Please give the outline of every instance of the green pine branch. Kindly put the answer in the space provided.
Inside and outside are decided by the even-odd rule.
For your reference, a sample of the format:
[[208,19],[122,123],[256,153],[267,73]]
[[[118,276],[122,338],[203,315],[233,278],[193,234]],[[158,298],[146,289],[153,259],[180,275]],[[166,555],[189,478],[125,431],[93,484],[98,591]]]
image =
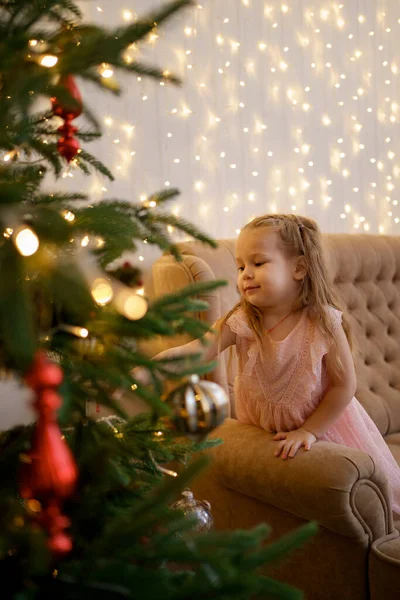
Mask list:
[[127,64],[120,60],[115,66],[120,67],[124,69],[124,71],[132,72],[138,75],[150,77],[157,80],[178,85],[182,83],[180,78],[172,74],[165,75],[165,70],[152,66],[148,66],[142,63],[134,61]]
[[47,194],[37,194],[35,197],[35,203],[40,204],[58,204],[62,206],[70,202],[77,201],[84,201],[88,199],[87,195],[85,194],[74,192],[66,193],[52,192]]
[[39,139],[32,139],[30,142],[30,148],[34,154],[38,156],[42,159],[48,161],[52,167],[56,176],[60,175],[64,168],[64,164],[60,155],[57,150],[57,144],[55,143],[45,142],[45,140]]
[[[55,152],[53,144],[43,144],[47,136],[54,137],[56,133],[50,126],[44,124],[50,113],[31,114],[37,96],[55,97],[64,105],[74,106],[76,102],[62,85],[54,84],[54,74],[75,74],[99,85],[104,90],[119,93],[118,85],[102,78],[97,68],[103,63],[107,63],[122,71],[133,72],[159,79],[166,79],[162,69],[137,63],[128,64],[123,59],[123,53],[127,47],[142,40],[156,26],[160,25],[184,7],[191,4],[190,0],[180,0],[170,3],[161,9],[130,25],[110,31],[97,27],[77,24],[82,15],[72,1],[58,2],[54,0],[34,1],[28,6],[22,1],[5,3],[0,14],[0,39],[7,39],[7,46],[0,46],[0,71],[3,75],[2,88],[3,93],[0,99],[0,150],[23,149],[28,156],[32,153],[51,166],[57,176],[61,174],[62,168],[61,157]],[[35,47],[29,48],[30,39],[37,39],[48,45],[47,52],[58,55],[58,63],[54,70],[41,67],[35,59]],[[90,174],[92,168],[112,180],[113,176],[107,167],[83,149],[78,159],[78,166],[86,174]],[[79,137],[86,143],[100,136],[100,124],[88,107],[83,106],[83,115],[94,128],[94,132],[80,132]],[[40,29],[40,23],[45,17],[57,30]],[[168,79],[172,84],[180,81],[172,74]],[[155,239],[165,244],[162,235],[158,234]],[[15,73],[22,74],[16,77]]]
[[28,4],[22,0],[13,0],[0,3],[0,9],[10,17],[5,21],[10,35],[19,27],[32,27],[39,21],[45,18],[45,17],[54,22],[63,26],[67,26],[82,18],[82,13],[76,4],[69,0],[46,0],[44,3],[39,0],[33,0]]
[[84,150],[80,150],[77,156],[78,163],[84,162],[94,168],[94,170],[99,172],[106,177],[111,181],[114,181],[114,177],[107,167],[103,163],[97,159],[91,154]]
[[45,174],[47,170],[41,165],[31,165],[24,167],[18,166],[18,164],[14,164],[8,167],[0,166],[0,206],[10,205],[16,203],[32,201],[38,191]]
[[[65,73],[96,84],[102,91],[119,94],[118,75],[135,73],[179,85],[178,77],[166,75],[161,67],[125,60],[131,45],[145,42],[147,35],[193,1],[175,0],[127,26],[112,29],[83,23],[81,11],[72,0],[0,0],[0,150],[2,160],[0,169],[0,362],[21,382],[39,347],[61,367],[64,378],[59,390],[62,400],[57,419],[78,465],[79,479],[75,493],[67,499],[62,509],[71,522],[72,552],[64,557],[51,557],[42,525],[37,525],[31,504],[19,496],[19,469],[31,447],[34,426],[18,427],[0,434],[0,576],[12,600],[35,600],[46,598],[113,600],[143,596],[148,600],[245,599],[252,597],[299,598],[302,594],[280,582],[258,576],[258,567],[279,560],[305,542],[316,531],[313,524],[268,545],[269,527],[263,526],[248,531],[193,534],[194,521],[169,506],[208,462],[204,457],[192,462],[192,456],[221,442],[207,439],[193,445],[181,432],[165,384],[198,372],[201,376],[215,368],[215,363],[204,364],[199,354],[155,360],[142,349],[141,341],[181,334],[201,340],[211,328],[197,316],[208,307],[207,296],[226,282],[213,281],[192,285],[150,303],[143,318],[133,321],[118,313],[113,299],[107,306],[98,306],[91,293],[91,277],[127,251],[136,252],[138,242],[146,241],[182,259],[169,233],[170,227],[214,248],[216,241],[187,221],[167,213],[166,204],[179,193],[176,189],[160,190],[139,204],[113,198],[88,206],[86,194],[40,189],[49,169],[59,177],[66,163],[57,150],[58,124],[50,108],[53,97],[66,106],[78,106],[56,77]],[[76,136],[85,144],[102,136],[101,125],[94,111],[84,102]],[[113,180],[110,169],[83,147],[73,163],[87,175],[96,171]],[[21,228],[31,228],[40,245],[31,256],[26,256],[16,237]],[[150,410],[131,419],[118,399],[122,394],[126,402],[142,399]],[[54,54],[59,62],[50,70],[38,64],[43,53]],[[100,422],[86,409],[98,405],[112,414]],[[149,372],[149,385],[141,385],[133,368],[141,366]],[[108,81],[101,76],[101,63],[110,64],[116,76]],[[167,477],[162,467],[172,463],[179,465],[177,478]],[[115,287],[122,285],[115,270],[102,273]],[[48,102],[49,110],[36,111],[38,100]],[[83,251],[81,241],[87,236],[90,245]],[[98,264],[91,272],[88,257]]]

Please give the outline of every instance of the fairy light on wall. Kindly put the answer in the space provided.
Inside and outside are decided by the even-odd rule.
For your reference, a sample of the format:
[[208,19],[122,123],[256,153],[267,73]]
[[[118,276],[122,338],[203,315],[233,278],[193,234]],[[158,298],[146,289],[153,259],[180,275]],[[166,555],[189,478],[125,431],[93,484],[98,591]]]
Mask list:
[[[98,185],[98,197],[123,197],[135,201],[165,186],[178,187],[182,193],[170,207],[173,213],[189,220],[217,238],[234,237],[249,218],[268,211],[305,213],[317,219],[323,231],[400,234],[400,212],[396,197],[400,178],[400,138],[395,134],[400,112],[399,60],[400,46],[400,6],[397,0],[365,3],[321,1],[317,4],[304,0],[301,12],[294,3],[271,0],[263,2],[220,0],[217,7],[211,3],[199,4],[177,16],[166,28],[153,29],[145,45],[140,45],[140,59],[164,68],[163,86],[139,76],[125,86],[121,100],[99,97],[95,108],[104,128],[104,138],[89,148],[110,166],[118,178],[114,184]],[[134,12],[126,1],[118,0],[111,5],[105,2],[84,7],[89,18],[114,27],[133,21],[160,5],[159,0],[136,0]],[[137,262],[146,270],[152,259],[149,246],[138,251]],[[108,64],[98,67],[103,78],[120,78]],[[74,179],[65,178],[65,187],[88,182],[74,169]],[[184,79],[181,87],[170,86],[168,79],[172,72]],[[134,48],[126,54],[133,60],[139,49]]]

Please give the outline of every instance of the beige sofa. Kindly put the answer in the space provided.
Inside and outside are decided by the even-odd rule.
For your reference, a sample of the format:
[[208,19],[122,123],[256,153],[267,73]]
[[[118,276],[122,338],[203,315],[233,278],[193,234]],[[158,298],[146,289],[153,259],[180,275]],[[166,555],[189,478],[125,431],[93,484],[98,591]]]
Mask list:
[[[216,529],[249,528],[260,523],[267,523],[272,527],[271,539],[278,538],[309,520],[318,520],[320,532],[309,542],[274,568],[264,569],[265,573],[302,589],[307,600],[378,600],[400,599],[400,537],[392,516],[385,477],[371,458],[363,452],[332,443],[317,442],[309,453],[302,452],[289,462],[273,457],[273,435],[235,420],[233,389],[234,361],[228,373],[228,358],[222,355],[217,370],[209,376],[228,390],[231,397],[232,415],[214,434],[225,442],[212,451],[212,463],[206,473],[192,486],[196,496],[211,501]],[[363,235],[332,234],[324,236],[329,265],[339,293],[348,311],[359,350],[355,358],[358,381],[357,397],[374,420],[400,464],[400,238]],[[237,301],[234,240],[222,240],[215,251],[196,242],[179,244],[185,259],[179,264],[169,255],[162,256],[153,266],[153,282],[156,295],[161,295],[193,282],[221,279],[228,280],[229,285],[206,295],[210,310],[197,316],[213,323]],[[163,347],[180,344],[182,337],[154,347],[157,352]]]

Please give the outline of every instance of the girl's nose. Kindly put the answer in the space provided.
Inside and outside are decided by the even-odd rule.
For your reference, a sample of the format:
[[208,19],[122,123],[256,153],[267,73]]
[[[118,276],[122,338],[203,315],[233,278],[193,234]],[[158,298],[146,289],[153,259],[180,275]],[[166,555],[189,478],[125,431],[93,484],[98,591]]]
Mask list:
[[247,278],[252,278],[253,276],[252,272],[250,271],[252,270],[246,269],[245,269],[243,273],[244,277],[244,278],[249,279]]

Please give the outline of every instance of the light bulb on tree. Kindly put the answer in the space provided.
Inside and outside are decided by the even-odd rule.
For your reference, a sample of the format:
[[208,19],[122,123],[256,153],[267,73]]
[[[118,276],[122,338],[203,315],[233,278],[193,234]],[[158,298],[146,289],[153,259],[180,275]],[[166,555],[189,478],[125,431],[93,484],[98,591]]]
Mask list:
[[58,61],[57,57],[53,55],[44,55],[40,60],[40,65],[47,68],[50,68],[56,65]]
[[112,300],[113,296],[113,290],[111,285],[106,279],[102,278],[97,278],[93,283],[91,289],[91,293],[96,303],[102,306],[108,304]]
[[70,222],[72,222],[75,220],[75,216],[71,211],[67,210],[66,210],[62,212],[62,217],[63,215],[64,219]]
[[128,289],[123,289],[118,294],[115,300],[116,307],[120,313],[130,320],[139,320],[146,314],[148,307],[146,299],[142,296]]
[[131,320],[138,320],[142,318],[146,314],[148,306],[146,300],[141,296],[137,294],[131,294],[124,303],[124,313],[127,318]]
[[19,252],[22,256],[30,256],[34,254],[38,249],[39,245],[39,239],[33,230],[28,227],[24,226],[16,231],[13,239],[16,247]]
[[89,333],[89,332],[86,328],[82,327],[65,324],[62,324],[58,326],[59,331],[65,331],[63,332],[69,333],[83,339],[88,337]]
[[103,63],[100,68],[100,72],[102,77],[106,79],[112,77],[113,75],[113,71],[109,64]]

